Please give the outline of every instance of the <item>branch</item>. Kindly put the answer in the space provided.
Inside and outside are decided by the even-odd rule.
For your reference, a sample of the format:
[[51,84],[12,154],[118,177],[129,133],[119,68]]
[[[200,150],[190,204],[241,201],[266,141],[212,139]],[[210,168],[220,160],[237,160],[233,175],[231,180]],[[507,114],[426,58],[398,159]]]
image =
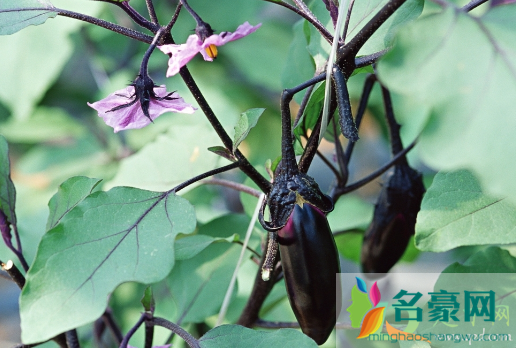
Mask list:
[[[220,123],[218,119],[202,94],[186,66],[183,66],[180,70],[180,74],[182,78],[204,113],[226,148],[231,149],[233,144],[231,139]],[[255,182],[266,195],[271,191],[271,185],[269,181],[259,173],[257,171],[249,162],[241,152],[237,149],[234,153],[238,160],[239,168]]]
[[113,317],[112,312],[109,308],[102,314],[102,319],[107,327],[108,327],[114,337],[115,341],[119,346],[123,340],[123,336],[119,327],[116,323]]
[[144,312],[145,313],[142,313],[139,319],[136,324],[132,327],[124,337],[119,347],[122,348],[127,348],[130,339],[141,325],[142,325],[146,318],[148,314]]
[[118,7],[124,11],[135,23],[144,28],[154,33],[159,29],[159,25],[156,25],[152,23],[145,18],[138,12],[132,7],[130,6],[129,1],[104,0],[103,0],[93,0],[95,1],[104,2],[112,4]]
[[65,333],[66,341],[68,348],[80,348],[80,346],[76,330],[70,330]]
[[468,12],[474,9],[480,5],[488,1],[489,0],[471,0],[470,2],[462,7],[462,11],[463,10],[467,12]]
[[331,195],[332,199],[335,201],[342,195],[348,193],[357,189],[365,185],[375,179],[381,175],[398,162],[416,145],[417,139],[410,144],[410,145],[400,152],[395,156],[386,164],[377,170],[366,177],[358,181],[343,188],[335,188]]
[[179,326],[167,320],[157,317],[152,318],[148,321],[155,325],[163,327],[168,329],[172,331],[185,340],[186,343],[192,348],[201,348],[198,340],[196,339],[186,331]]
[[[275,284],[273,280],[277,278],[278,275],[281,271],[281,267],[276,267],[274,265],[272,274],[269,281],[264,281],[260,271],[256,272],[255,280],[252,291],[247,303],[240,316],[237,322],[238,325],[240,325],[251,328],[258,319],[259,312],[265,300]],[[261,258],[260,265],[263,266],[267,254],[264,252]],[[279,257],[275,257],[275,262],[276,266],[279,261]],[[267,250],[267,246],[265,246],[265,250]],[[261,270],[262,266],[258,269]]]
[[201,183],[204,184],[213,185],[217,185],[226,187],[242,192],[246,193],[255,197],[259,197],[261,194],[261,192],[243,184],[238,183],[228,180],[216,178],[212,178],[212,179],[205,180]]
[[239,164],[240,163],[236,162],[219,168],[214,169],[205,173],[201,174],[182,183],[178,185],[168,192],[173,192],[171,191],[177,192],[196,182],[211,176],[231,170],[239,167]]
[[[62,9],[56,8],[52,9],[57,12],[58,15],[75,19],[90,23],[98,26],[126,36],[137,40],[143,42],[150,44],[154,38],[152,36],[145,34],[139,32],[122,26],[93,17],[79,13]],[[34,8],[31,10],[35,10]]]
[[284,7],[290,10],[299,15],[313,25],[320,33],[324,37],[327,42],[331,44],[333,40],[333,37],[321,23],[314,16],[313,18],[309,15],[301,10],[283,1],[271,0],[263,0],[265,1],[273,3]]
[[25,279],[21,272],[19,270],[14,264],[12,260],[8,260],[4,265],[4,263],[0,261],[0,265],[5,272],[7,272],[7,273],[19,288],[22,289],[25,284]]
[[146,3],[149,15],[153,24],[159,25],[158,19],[154,7],[152,0],[146,0]]
[[354,60],[359,51],[365,43],[388,18],[407,0],[390,0],[360,31],[349,43],[338,49],[337,56],[337,63],[343,70],[345,76],[350,77],[355,67]]

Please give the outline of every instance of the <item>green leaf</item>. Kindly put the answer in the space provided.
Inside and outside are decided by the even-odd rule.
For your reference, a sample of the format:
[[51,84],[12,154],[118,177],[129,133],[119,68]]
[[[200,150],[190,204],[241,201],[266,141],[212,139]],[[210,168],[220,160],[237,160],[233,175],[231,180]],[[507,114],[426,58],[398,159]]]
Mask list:
[[214,147],[209,147],[208,150],[232,162],[236,162],[237,160],[233,153],[224,147],[222,146],[212,146]]
[[467,170],[448,173],[438,173],[423,199],[416,223],[416,245],[420,250],[439,252],[449,250],[459,246],[470,245],[499,244],[516,243],[516,206],[506,199],[489,196],[484,194],[476,178]]
[[[152,190],[168,190],[181,183],[193,177],[216,167],[219,160],[221,159],[206,150],[209,146],[220,141],[216,134],[206,122],[199,122],[199,120],[177,117],[175,125],[165,134],[159,135],[155,141],[148,144],[135,154],[122,160],[115,178],[106,185],[107,187],[120,186],[128,186]],[[185,192],[200,184],[198,183],[185,188],[181,193]]]
[[[9,88],[0,88],[0,100],[11,110],[14,117],[20,119],[27,119],[30,115],[34,106],[40,101],[46,91],[56,80],[72,53],[74,45],[70,37],[71,33],[79,29],[84,22],[68,19],[61,19],[54,21],[50,21],[43,26],[33,27],[28,27],[15,35],[9,36],[0,36],[0,46],[2,50],[0,57],[0,64],[3,68],[0,72],[0,81]],[[100,2],[75,2],[74,10],[80,12],[82,8],[90,15],[95,16],[102,5]],[[0,3],[18,4],[23,1],[15,0],[1,0]],[[83,105],[86,111],[87,105]],[[37,2],[40,8],[41,3]],[[4,22],[0,18],[0,23]]]
[[0,209],[6,216],[8,221],[13,225],[17,224],[15,209],[16,195],[16,191],[13,183],[10,176],[10,164],[8,144],[5,138],[0,134]]
[[66,214],[93,192],[99,189],[98,184],[102,181],[98,179],[84,177],[74,177],[67,180],[59,186],[58,191],[50,200],[48,204],[49,206],[49,216],[46,227],[47,231],[55,227]]
[[169,192],[159,193],[124,187],[117,187],[107,192],[94,192],[72,209],[56,227],[47,232],[41,240],[35,260],[27,275],[27,282],[21,294],[20,305],[22,340],[27,343],[45,341],[60,333],[96,320],[105,310],[109,295],[120,283],[133,281],[149,284],[163,279],[174,266],[174,243],[177,233],[190,233],[194,230],[196,221],[193,207],[184,199]]
[[0,3],[0,35],[10,35],[30,25],[39,25],[44,23],[48,18],[52,18],[58,15],[51,3],[47,1],[29,0],[2,0]]
[[30,118],[26,119],[19,119],[15,118],[11,119],[7,122],[2,124],[2,130],[3,134],[10,142],[23,143],[36,143],[48,141],[54,141],[69,137],[77,137],[85,134],[85,128],[71,117],[63,110],[59,108],[38,107]]
[[498,196],[507,196],[516,203],[516,182],[512,174],[516,169],[516,140],[514,133],[516,121],[512,114],[516,108],[516,99],[507,97],[516,94],[516,29],[513,24],[516,19],[516,4],[493,7],[486,14],[479,18],[451,7],[439,13],[418,20],[400,32],[393,50],[382,59],[378,66],[379,78],[387,87],[429,109],[430,113],[421,113],[422,120],[416,120],[426,125],[417,145],[423,160],[435,169],[449,171],[465,168],[472,170],[488,193]]
[[[290,44],[287,59],[281,75],[281,80],[283,88],[291,88],[313,77],[315,69],[313,61],[307,49],[308,42],[306,34],[304,30],[306,20],[299,20],[293,27],[294,37]],[[300,102],[303,94],[299,93],[294,96],[294,99],[298,102]],[[309,35],[309,29],[308,31],[308,37]]]
[[[170,292],[177,307],[176,318],[183,318],[183,322],[203,322],[205,318],[218,313],[229,285],[233,272],[241,251],[241,246],[227,243],[211,243],[196,255],[185,260],[177,261],[167,281]],[[199,228],[198,236],[202,235],[213,238],[211,240],[235,239],[234,235],[227,237],[230,232],[237,232],[243,236],[249,223],[249,217],[243,215],[229,214],[216,219]],[[250,245],[256,245],[260,242],[255,237]]]
[[373,217],[374,205],[370,203],[367,203],[362,199],[355,195],[343,195],[336,203],[333,211],[328,214],[328,221],[333,232],[357,229],[365,230],[367,228]]
[[294,134],[299,141],[302,135],[303,137],[308,129],[313,129],[320,115],[323,106],[325,90],[325,82],[322,82],[315,87],[309,99],[308,103],[302,116],[298,123],[294,129]]
[[207,332],[199,341],[202,348],[225,348],[229,347],[238,348],[242,347],[265,348],[275,348],[294,347],[298,348],[311,347],[317,347],[317,344],[307,336],[297,330],[291,329],[282,329],[270,332],[254,330],[236,325],[221,325]]
[[146,312],[150,312],[153,313],[155,309],[155,302],[153,293],[152,288],[151,286],[148,286],[145,290],[144,294],[141,300],[141,302]]
[[[385,49],[391,46],[395,35],[400,28],[407,23],[417,18],[422,12],[424,4],[424,0],[408,0],[390,17],[389,17],[362,47],[359,52],[358,56],[368,55]],[[359,1],[355,2],[350,19],[348,33],[346,42],[349,42],[378,12],[382,8],[390,1],[386,0],[372,0],[370,1]]]
[[266,109],[260,108],[254,108],[248,110],[241,114],[235,127],[235,133],[233,143],[233,153],[235,152],[239,145],[246,137],[249,133],[251,128],[253,128],[257,123],[260,117]]
[[210,245],[214,243],[221,242],[227,242],[231,243],[235,242],[239,240],[238,234],[233,234],[232,236],[225,238],[218,238],[200,234],[196,234],[198,235],[189,236],[176,240],[174,247],[175,251],[175,259],[179,261],[180,260],[186,260],[191,258],[195,256],[201,252],[205,249]]
[[470,256],[463,264],[457,262],[447,267],[442,273],[516,273],[516,259],[509,252],[498,247],[491,246]]

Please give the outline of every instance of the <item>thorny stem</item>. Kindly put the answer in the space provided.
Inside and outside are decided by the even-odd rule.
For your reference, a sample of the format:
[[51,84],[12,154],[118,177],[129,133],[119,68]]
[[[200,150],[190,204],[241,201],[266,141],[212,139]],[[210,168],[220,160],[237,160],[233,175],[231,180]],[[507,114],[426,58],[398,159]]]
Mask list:
[[199,175],[184,182],[173,188],[170,192],[177,192],[194,183],[210,176],[225,172],[239,167],[239,163],[235,161],[235,163],[230,164],[207,172]]
[[[258,320],[258,313],[266,298],[273,288],[275,283],[273,280],[277,278],[278,274],[281,273],[281,267],[275,267],[279,261],[279,252],[278,252],[275,259],[275,263],[272,268],[273,270],[269,281],[263,281],[261,273],[262,266],[256,274],[256,275],[252,291],[250,295],[249,299],[236,324],[248,327],[253,327],[254,323]],[[263,266],[266,256],[264,252],[261,258],[260,265]],[[264,249],[267,250],[268,246],[267,244]]]
[[135,23],[144,28],[154,33],[159,29],[159,26],[155,25],[149,21],[145,18],[131,6],[130,7],[129,1],[104,0],[94,0],[96,1],[109,3],[114,5],[118,7],[124,11]]
[[76,330],[70,330],[65,333],[66,341],[68,348],[80,348],[80,346]]
[[[11,278],[21,290],[25,284],[25,278],[10,259],[6,264],[0,261],[0,265],[2,269],[8,273]],[[67,348],[66,339],[64,334],[61,334],[51,339],[54,341],[62,348]],[[26,348],[35,346],[44,343],[43,342],[32,345],[19,345]],[[75,331],[74,329],[70,331]]]
[[147,320],[145,322],[145,343],[144,348],[152,348],[153,339],[154,335],[154,325]]
[[[301,11],[305,14],[307,18],[310,18],[309,22],[313,24],[313,22],[317,24],[316,28],[322,27],[325,28],[322,24],[317,18],[310,10],[307,5],[302,1],[304,0],[292,0]],[[331,44],[333,40],[333,36],[329,42]],[[322,31],[321,34],[323,34]]]
[[165,28],[165,32],[168,33],[169,33],[171,29],[174,25],[177,20],[178,17],[182,7],[182,3],[180,1],[177,6],[174,14],[170,21]]
[[355,58],[355,69],[361,68],[370,65],[374,63],[386,53],[387,53],[389,49],[384,49],[384,50],[368,55]]
[[[55,11],[59,15],[79,20],[90,23],[109,30],[126,36],[137,40],[143,42],[150,44],[153,39],[153,37],[125,27],[112,23],[93,17],[79,13],[62,9],[56,8],[52,8],[52,11]],[[33,8],[32,10],[36,10],[38,8]],[[23,9],[26,10],[30,10],[32,9]]]
[[331,162],[330,162],[318,149],[317,154],[319,157],[327,166],[333,173],[337,178],[338,181],[342,180],[341,179],[341,175],[339,172]]
[[467,12],[468,12],[472,10],[482,4],[488,1],[489,0],[471,0],[470,2],[462,7],[462,11],[463,10]]
[[156,47],[158,42],[161,38],[161,36],[165,33],[163,29],[161,27],[156,33],[153,39],[153,40],[145,53],[140,67],[140,75],[142,78],[148,76],[148,63],[151,55]]
[[346,18],[342,35],[341,39],[343,43],[344,42],[345,42],[347,35],[350,19],[355,0],[350,0],[350,2],[347,15]]
[[154,7],[152,0],[146,0],[146,3],[149,15],[153,24],[159,25],[158,19]]
[[102,314],[102,319],[111,332],[118,346],[119,345],[120,345],[123,339],[123,336],[120,329],[113,318],[112,312],[109,308]]
[[269,0],[263,0],[265,1],[273,3],[284,7],[290,10],[299,15],[305,19],[315,27],[325,39],[325,40],[331,44],[333,40],[333,37],[321,23],[316,19],[311,17],[306,13],[299,9],[283,1]]
[[381,175],[397,163],[416,145],[417,139],[416,139],[407,147],[400,152],[389,161],[389,162],[366,177],[356,182],[345,187],[336,187],[330,195],[334,202],[342,195],[355,190],[365,185],[375,179]]
[[167,320],[157,317],[152,318],[148,321],[155,325],[163,327],[168,329],[172,331],[185,340],[186,343],[192,348],[200,348],[200,345],[197,339],[196,339],[186,331],[179,326]]
[[298,169],[296,161],[292,135],[291,120],[290,108],[289,104],[295,94],[290,91],[291,90],[285,89],[282,94],[280,103],[282,122],[282,161],[286,176],[290,178],[298,173]]
[[[391,151],[392,155],[395,155],[403,150],[403,146],[399,131],[401,127],[400,126],[395,119],[390,93],[383,85],[381,86],[386,118],[389,131],[391,146]],[[400,162],[406,162],[406,158],[404,158],[404,161],[400,160]]]
[[196,22],[198,26],[202,26],[204,23],[204,22],[200,17],[190,6],[186,0],[180,0],[180,1],[188,12],[189,12]]
[[335,117],[333,117],[331,123],[332,121],[334,136],[334,140],[337,159],[338,166],[340,171],[339,175],[336,175],[338,185],[345,185],[345,183],[341,183],[348,178],[348,163],[344,161],[344,152],[340,141],[336,123]]
[[353,39],[349,43],[338,49],[337,54],[337,63],[343,70],[346,77],[349,77],[355,68],[354,61],[355,57],[361,48],[365,43],[388,18],[407,0],[391,0],[371,19],[367,23]]
[[[376,75],[369,75],[366,79],[363,89],[357,112],[355,119],[355,123],[358,130],[364,114],[366,110],[369,98],[373,87],[376,80]],[[349,164],[350,159],[354,148],[355,142],[348,142],[348,144],[344,156],[345,163]],[[347,177],[343,184],[345,185],[347,182]]]
[[19,270],[12,261],[13,260],[9,260],[4,265],[4,263],[0,261],[0,265],[4,271],[8,274],[17,286],[21,289],[22,289],[25,284],[25,279],[24,277]]
[[201,183],[204,184],[213,185],[217,185],[226,187],[242,192],[246,193],[255,197],[259,197],[261,193],[261,192],[243,184],[238,183],[228,180],[216,178],[212,178],[212,179],[205,180]]
[[[233,144],[231,139],[220,123],[218,119],[211,108],[196,84],[187,67],[185,66],[180,69],[180,74],[192,94],[198,103],[210,123],[227,149],[232,149]],[[259,173],[256,170],[248,161],[242,153],[237,149],[234,154],[238,160],[239,168],[255,182],[266,195],[271,191],[271,185],[269,181]]]
[[148,313],[143,312],[145,313],[142,313],[136,324],[130,329],[124,337],[119,347],[122,348],[127,348],[130,339],[147,318],[148,314]]
[[292,129],[292,134],[294,137],[293,131],[294,133],[294,129],[298,124],[305,110],[313,90],[315,85],[310,85],[307,89],[303,98],[297,114],[292,126],[293,130]]

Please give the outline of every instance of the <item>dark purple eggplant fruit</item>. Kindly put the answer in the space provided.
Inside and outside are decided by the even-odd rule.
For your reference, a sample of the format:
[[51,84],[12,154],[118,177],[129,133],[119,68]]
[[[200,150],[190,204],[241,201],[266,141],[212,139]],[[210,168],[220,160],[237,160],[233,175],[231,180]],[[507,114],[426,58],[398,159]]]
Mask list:
[[416,219],[425,190],[420,173],[410,167],[407,162],[403,160],[402,164],[396,165],[387,183],[382,189],[375,208],[373,219],[364,235],[361,256],[361,265],[364,273],[387,273],[403,255],[411,237],[415,232]]
[[322,344],[327,340],[335,325],[340,305],[337,301],[340,296],[340,285],[336,277],[340,270],[339,257],[332,233],[324,213],[310,204],[306,203],[301,205],[296,204],[285,226],[277,232],[282,265],[288,295],[291,306],[303,332],[318,344]]

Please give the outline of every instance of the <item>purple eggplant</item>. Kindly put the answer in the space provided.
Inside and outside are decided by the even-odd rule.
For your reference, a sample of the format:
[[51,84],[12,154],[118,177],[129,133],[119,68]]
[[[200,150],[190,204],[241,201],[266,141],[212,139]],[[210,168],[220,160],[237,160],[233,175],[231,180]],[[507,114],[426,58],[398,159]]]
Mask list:
[[291,306],[303,332],[310,337],[318,344],[322,344],[327,340],[335,325],[337,315],[340,309],[340,295],[340,283],[336,281],[340,268],[338,253],[326,216],[322,211],[310,204],[306,203],[295,205],[285,226],[279,230],[277,236],[287,292]]
[[415,233],[416,216],[420,209],[422,198],[425,192],[421,174],[420,174],[405,162],[394,167],[394,172],[382,190],[375,208],[373,219],[364,236],[361,255],[361,265],[364,273],[387,273],[402,256],[406,249],[411,236]]

